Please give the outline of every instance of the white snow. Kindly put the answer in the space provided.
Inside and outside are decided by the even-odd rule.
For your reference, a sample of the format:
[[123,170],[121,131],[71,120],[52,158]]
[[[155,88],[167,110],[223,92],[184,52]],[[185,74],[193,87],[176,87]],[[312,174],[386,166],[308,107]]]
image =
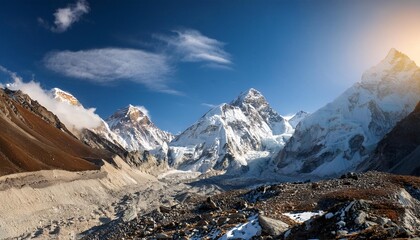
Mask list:
[[406,56],[393,49],[383,61],[363,74],[362,81],[355,84],[333,101],[315,112],[305,117],[296,127],[294,135],[284,148],[282,156],[275,158],[275,163],[280,167],[279,172],[283,174],[296,174],[306,167],[305,172],[320,176],[337,175],[352,170],[366,158],[380,140],[394,127],[396,123],[409,114],[420,100],[420,88],[418,76],[419,68]]
[[151,122],[147,111],[144,107],[134,106],[130,104],[126,107],[121,109],[116,112],[106,120],[111,130],[120,137],[122,146],[129,151],[140,150],[148,150],[161,149],[164,144],[169,142],[174,138],[171,134],[158,128]]
[[316,216],[320,216],[324,214],[324,212],[320,210],[321,211],[313,212],[308,212],[290,213],[284,213],[282,214],[290,218],[299,223],[302,223],[307,221],[313,217]]
[[[294,130],[292,126],[282,117],[273,110],[262,95],[254,89],[250,89],[229,104],[224,103],[210,110],[194,124],[182,133],[169,144],[170,148],[170,164],[176,168],[186,170],[205,172],[213,169],[234,171],[244,166],[248,166],[253,160],[263,158],[278,152],[285,144],[292,135]],[[224,159],[228,153],[232,157],[233,161]]]
[[260,235],[262,230],[260,225],[259,224],[258,219],[258,215],[251,216],[253,217],[248,218],[248,222],[241,224],[240,224],[229,230],[226,234],[222,236],[219,240],[236,239],[242,239],[247,240]]

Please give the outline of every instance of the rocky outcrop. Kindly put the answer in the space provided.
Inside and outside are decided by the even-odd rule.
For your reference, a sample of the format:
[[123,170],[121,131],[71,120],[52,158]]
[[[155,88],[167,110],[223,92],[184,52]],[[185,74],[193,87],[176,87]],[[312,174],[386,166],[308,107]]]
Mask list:
[[399,122],[397,124],[378,144],[373,154],[358,167],[359,171],[375,170],[395,173],[399,174],[420,175],[420,127],[420,102],[412,113],[411,113],[405,118]]

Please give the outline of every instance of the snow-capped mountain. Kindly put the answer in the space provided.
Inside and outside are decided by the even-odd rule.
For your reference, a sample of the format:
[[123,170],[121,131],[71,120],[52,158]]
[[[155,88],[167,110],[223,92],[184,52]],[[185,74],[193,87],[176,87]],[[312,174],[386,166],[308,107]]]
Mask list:
[[293,127],[282,117],[273,110],[261,93],[254,89],[250,89],[229,104],[224,103],[212,109],[203,116],[194,124],[174,139],[170,144],[169,159],[171,165],[179,169],[205,172],[209,170],[222,170],[239,169],[247,166],[253,160],[259,158],[267,157],[280,149],[290,137],[293,132]]
[[420,98],[420,72],[416,64],[405,55],[392,48],[386,58],[363,74],[361,82],[356,83],[332,102],[303,119],[297,127],[293,136],[283,149],[274,159],[280,173],[285,174],[309,173],[321,176],[338,174],[355,168],[361,161],[367,157],[381,139],[403,118],[407,116],[415,107]]
[[[124,142],[122,138],[113,132],[111,130],[106,122],[102,119],[101,118],[101,122],[99,126],[93,129],[88,129],[91,131],[97,134],[101,137],[120,147],[123,146]],[[70,93],[65,91],[58,88],[53,88],[50,92],[54,98],[58,101],[66,102],[67,103],[71,105],[79,107],[83,107],[76,97],[75,97]],[[82,133],[84,132],[80,132],[76,134],[80,138],[85,142],[90,142],[89,139],[84,139],[82,138],[86,138],[91,135]],[[95,146],[90,146],[93,147],[97,147]]]
[[156,127],[150,120],[150,118],[144,113],[140,107],[130,105],[121,109],[116,112],[106,120],[111,130],[122,138],[122,144],[128,151],[139,150],[153,150],[159,148],[165,148],[166,144],[173,139],[173,135]]

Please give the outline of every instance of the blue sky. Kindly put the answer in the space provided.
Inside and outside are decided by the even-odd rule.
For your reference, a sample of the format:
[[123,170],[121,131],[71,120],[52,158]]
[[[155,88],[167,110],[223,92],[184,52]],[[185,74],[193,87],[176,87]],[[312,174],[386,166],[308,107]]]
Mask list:
[[[329,102],[354,83],[360,80],[362,73],[385,57],[390,48],[394,47],[420,62],[420,3],[416,1],[356,0],[348,1],[191,1],[146,1],[40,0],[38,1],[3,1],[0,10],[0,65],[22,76],[26,82],[34,78],[45,89],[57,87],[72,93],[87,107],[97,107],[96,113],[105,118],[117,110],[129,104],[145,106],[158,127],[176,133],[182,131],[209,110],[209,106],[231,101],[242,92],[252,87],[262,92],[275,110],[284,115],[303,110],[312,112]],[[10,80],[3,73],[0,82],[4,83]]]

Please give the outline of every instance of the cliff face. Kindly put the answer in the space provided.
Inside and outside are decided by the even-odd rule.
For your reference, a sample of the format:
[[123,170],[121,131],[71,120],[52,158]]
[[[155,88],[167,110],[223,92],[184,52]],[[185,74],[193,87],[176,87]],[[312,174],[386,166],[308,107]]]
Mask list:
[[401,174],[420,175],[420,103],[416,106],[415,110],[397,124],[379,143],[372,156],[365,161],[359,166],[359,170],[377,170]]

